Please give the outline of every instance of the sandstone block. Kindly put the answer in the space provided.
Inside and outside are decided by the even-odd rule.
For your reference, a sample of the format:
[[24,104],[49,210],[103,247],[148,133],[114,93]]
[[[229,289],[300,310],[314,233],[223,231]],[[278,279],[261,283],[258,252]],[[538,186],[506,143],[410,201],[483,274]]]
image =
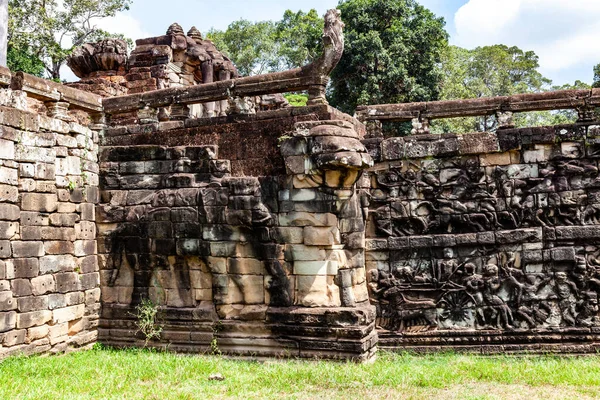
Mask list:
[[337,245],[341,243],[340,233],[337,227],[318,227],[308,226],[304,228],[304,243],[307,245]]
[[38,241],[28,241],[30,242],[22,241],[12,241],[11,244],[13,256],[17,258],[40,257],[44,255],[43,243]]
[[59,272],[63,272],[74,271],[77,266],[76,258],[71,255],[48,255],[40,258],[40,273],[43,274]]
[[32,290],[32,286],[30,280],[26,279],[15,279],[10,282],[11,286],[11,290],[13,294],[13,296],[17,297],[30,296],[33,294]]
[[12,292],[8,291],[3,291],[1,292],[0,293],[0,312],[12,311],[17,309],[17,300],[12,296]]
[[21,226],[48,226],[50,222],[48,216],[45,214],[37,212],[30,212],[22,211],[20,214],[20,222]]
[[0,202],[5,202],[16,203],[18,200],[18,188],[14,186],[4,185],[0,185]]
[[[241,292],[242,298],[242,302],[246,304],[260,304],[264,303],[264,277],[256,275],[231,275],[231,282]],[[230,283],[230,290],[233,290]]]
[[293,226],[337,226],[337,218],[334,214],[326,213],[320,214],[322,213],[294,212],[282,213],[279,216],[279,225],[284,227]]
[[[11,251],[10,241],[6,240],[0,240],[0,258],[7,258],[11,257],[12,249]],[[0,279],[5,279],[1,277],[2,275],[2,267],[0,264]]]
[[19,220],[20,218],[20,211],[19,207],[15,205],[9,204],[0,203],[0,220],[15,221]]
[[294,266],[293,270],[295,275],[336,275],[338,271],[339,265],[337,261],[327,260],[325,261],[294,261]]
[[7,347],[16,346],[24,344],[26,339],[26,332],[28,332],[25,329],[21,330],[13,330],[9,332],[7,332],[4,336],[3,345]]
[[96,226],[94,222],[88,221],[82,221],[75,225],[75,233],[76,239],[93,240],[96,236]]
[[226,274],[227,270],[227,258],[219,257],[209,257],[207,258],[208,262],[208,267],[212,274]]
[[31,296],[29,297],[22,297],[17,299],[18,311],[24,313],[22,312],[27,312],[43,310],[48,310],[48,296]]
[[249,258],[228,258],[228,271],[230,274],[249,275],[260,275],[264,274],[264,267],[261,261],[257,259]]
[[18,259],[7,260],[7,275],[9,279],[20,278],[31,278],[35,277],[39,275],[39,262],[37,258],[22,258]]
[[341,306],[341,302],[339,293],[339,289],[337,285],[335,285],[333,276],[320,275],[318,276],[296,276],[297,286],[295,304],[308,307],[337,307]]
[[80,219],[80,215],[73,213],[54,213],[49,216],[49,221],[50,225],[56,226],[60,226],[73,227]]
[[84,316],[85,308],[85,304],[81,304],[77,305],[53,310],[53,319],[52,317],[53,324],[59,324],[80,319]]
[[17,313],[13,311],[9,311],[11,312],[0,312],[0,333],[9,331],[10,330],[15,329],[16,325],[16,321]]
[[56,287],[54,277],[51,275],[44,275],[31,279],[30,285],[31,289],[31,293],[36,296],[40,296],[54,291]]
[[63,308],[67,306],[66,296],[63,294],[56,293],[52,293],[48,295],[48,307],[51,311],[52,310],[59,308]]
[[50,255],[73,254],[74,252],[74,243],[69,241],[44,241],[44,250],[46,254]]
[[43,326],[32,327],[27,330],[27,340],[28,342],[32,342],[37,340],[42,339],[47,337],[49,333],[49,326],[47,325],[41,325]]
[[19,223],[15,222],[0,221],[0,239],[12,239],[18,232],[19,227]]
[[74,255],[78,257],[83,257],[85,256],[97,254],[97,245],[96,241],[92,240],[76,240],[74,243]]
[[52,346],[58,343],[65,342],[68,338],[68,322],[56,324],[49,327],[49,333],[48,337]]
[[81,285],[79,279],[79,274],[72,272],[67,272],[65,273],[61,273],[54,275],[56,283],[56,290],[60,293],[64,293],[73,292],[81,290]]
[[26,329],[31,327],[43,325],[52,319],[52,311],[46,310],[42,310],[25,313],[21,313],[17,314],[17,318],[16,325],[17,329]]
[[10,160],[14,159],[15,155],[15,147],[14,142],[8,140],[2,139],[0,139],[0,159]]
[[21,206],[22,210],[27,211],[38,211],[50,213],[56,211],[58,199],[56,194],[25,193],[22,197],[22,201]]
[[16,169],[0,166],[0,184],[3,184],[17,186],[19,183],[18,170]]

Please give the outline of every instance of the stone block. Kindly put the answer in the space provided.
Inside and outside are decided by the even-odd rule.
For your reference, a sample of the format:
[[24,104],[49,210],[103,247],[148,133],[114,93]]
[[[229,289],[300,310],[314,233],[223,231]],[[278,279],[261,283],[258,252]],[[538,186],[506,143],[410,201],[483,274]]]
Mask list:
[[65,342],[68,338],[68,323],[64,322],[50,326],[49,329],[48,339],[50,340],[50,345],[54,345],[58,343]]
[[11,239],[18,233],[19,227],[19,223],[15,222],[0,221],[0,239]]
[[97,242],[93,240],[78,240],[74,242],[74,256],[80,257],[97,254]]
[[85,304],[81,304],[77,305],[53,310],[53,316],[52,318],[53,324],[59,324],[76,320],[80,319],[84,316],[85,308]]
[[238,288],[241,293],[243,303],[248,304],[260,304],[264,303],[264,277],[256,275],[231,275],[231,282]]
[[260,260],[252,258],[229,258],[227,272],[231,274],[246,275],[264,275],[264,265]]
[[26,341],[28,342],[32,342],[37,340],[46,338],[48,336],[49,332],[49,326],[47,325],[41,325],[43,326],[32,327],[27,330],[27,337]]
[[43,242],[39,241],[12,241],[11,244],[13,256],[17,258],[40,257],[44,255],[44,251]]
[[76,258],[71,255],[48,255],[40,258],[40,273],[45,274],[59,272],[65,272],[74,271],[77,266]]
[[51,275],[44,275],[31,279],[30,285],[31,289],[31,293],[36,296],[40,296],[45,294],[54,292],[56,288],[54,277]]
[[48,307],[51,311],[52,310],[59,308],[63,308],[67,306],[66,297],[64,294],[52,293],[48,295]]
[[9,347],[21,345],[25,343],[27,330],[24,329],[20,330],[14,330],[7,332],[4,336],[3,344],[5,347]]
[[33,294],[32,289],[32,285],[29,279],[15,279],[10,282],[11,286],[11,290],[13,294],[13,296],[17,297],[30,296]]
[[331,245],[337,245],[341,243],[340,233],[337,227],[318,227],[308,226],[304,228],[304,243],[307,245],[313,245],[317,246],[322,245],[326,246]]
[[37,258],[21,258],[19,259],[13,259],[7,261],[7,275],[9,279],[20,278],[31,278],[35,277],[39,275],[39,262]]
[[11,221],[16,221],[20,219],[20,210],[18,206],[11,204],[0,203],[0,220]]
[[61,293],[65,293],[77,291],[81,290],[81,285],[78,274],[73,272],[67,272],[65,273],[61,273],[54,275],[56,283],[56,288],[57,292]]
[[18,188],[14,186],[12,186],[0,184],[0,202],[5,202],[16,203],[18,200]]
[[18,312],[28,312],[42,310],[48,310],[48,296],[31,296],[29,297],[22,297],[17,299],[16,302],[18,306]]
[[95,221],[95,205],[91,203],[82,203],[78,205],[78,211],[80,212],[82,221]]
[[337,226],[338,221],[336,216],[334,214],[326,213],[291,212],[289,213],[283,213],[279,214],[279,225],[283,227],[296,226]]
[[50,255],[73,254],[74,252],[74,243],[69,241],[44,241],[44,250],[46,254]]
[[[10,244],[10,241],[6,240],[0,240],[0,258],[7,258],[11,257],[12,252]],[[0,270],[3,269],[0,266]],[[0,271],[0,275],[1,275],[1,271]],[[0,278],[0,279],[4,279],[2,278]]]
[[227,272],[227,258],[219,257],[208,257],[207,259],[208,263],[208,267],[212,274],[226,274]]
[[14,142],[8,140],[2,139],[0,139],[0,159],[9,160],[10,160],[14,159],[15,155],[15,147]]
[[20,214],[20,222],[21,226],[48,226],[50,223],[49,216],[48,218],[47,214],[36,212],[28,212],[22,211]]
[[90,221],[82,221],[75,225],[75,235],[76,239],[93,240],[96,236],[96,226],[94,222]]
[[16,325],[17,313],[13,311],[9,311],[11,312],[0,312],[0,333],[9,331],[15,329]]
[[330,260],[323,261],[294,261],[293,273],[296,275],[307,275],[311,276],[322,275],[336,275],[338,271],[339,265],[338,261]]
[[77,263],[81,273],[85,274],[93,272],[97,272],[99,268],[98,260],[98,256],[94,255],[85,257],[77,259]]
[[52,148],[47,148],[33,147],[21,145],[15,145],[15,160],[21,162],[35,162],[54,163],[56,159],[56,150]]
[[288,244],[299,244],[303,243],[304,239],[304,228],[300,227],[278,227],[273,229],[273,238],[277,243]]
[[17,309],[17,299],[14,298],[11,291],[4,291],[0,292],[0,312],[12,311]]
[[38,211],[50,213],[56,211],[58,204],[57,205],[58,199],[56,194],[27,193],[24,193],[22,197],[21,209],[25,211]]
[[18,170],[16,169],[0,166],[0,184],[3,184],[17,186],[19,183]]
[[75,213],[54,213],[49,216],[49,224],[54,226],[69,227],[73,227],[80,220],[80,216]]
[[52,319],[52,311],[46,310],[40,310],[31,312],[17,314],[16,325],[17,329],[25,329],[36,326],[40,326],[45,324]]
[[341,302],[339,293],[339,289],[337,285],[334,284],[334,276],[318,275],[316,276],[300,276],[296,277],[297,285],[295,300],[295,304],[307,307],[337,307],[341,306]]

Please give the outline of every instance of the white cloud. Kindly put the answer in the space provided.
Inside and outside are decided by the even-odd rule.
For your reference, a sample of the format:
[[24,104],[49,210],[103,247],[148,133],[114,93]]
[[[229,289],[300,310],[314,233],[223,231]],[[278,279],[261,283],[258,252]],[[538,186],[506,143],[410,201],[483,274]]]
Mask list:
[[470,0],[455,13],[456,35],[452,41],[457,45],[468,48],[479,46],[498,44],[515,45],[525,50],[533,50],[540,58],[541,71],[552,76],[571,68],[586,66],[590,68],[600,61],[600,41],[597,36],[600,31],[600,0]]
[[143,30],[141,22],[130,15],[122,13],[120,13],[113,17],[105,18],[97,21],[95,25],[99,28],[112,33],[119,33],[133,40],[155,36]]

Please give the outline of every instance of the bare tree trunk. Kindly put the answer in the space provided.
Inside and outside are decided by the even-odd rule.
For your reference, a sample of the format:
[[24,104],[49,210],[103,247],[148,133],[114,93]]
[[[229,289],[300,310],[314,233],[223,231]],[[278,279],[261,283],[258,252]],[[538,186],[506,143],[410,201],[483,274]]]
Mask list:
[[0,0],[0,66],[7,66],[7,50],[8,28],[8,0]]

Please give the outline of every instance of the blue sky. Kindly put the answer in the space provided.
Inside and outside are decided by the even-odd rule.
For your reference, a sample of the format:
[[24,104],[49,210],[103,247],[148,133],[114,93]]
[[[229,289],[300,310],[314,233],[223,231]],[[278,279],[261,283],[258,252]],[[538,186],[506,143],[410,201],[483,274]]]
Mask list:
[[[446,20],[446,28],[450,35],[450,42],[467,48],[502,43],[508,45],[516,45],[525,50],[534,50],[540,58],[541,72],[557,84],[572,83],[577,79],[591,83],[593,65],[600,63],[600,0],[420,0],[419,2]],[[242,18],[254,21],[280,19],[286,9],[307,10],[314,8],[321,14],[338,4],[338,0],[293,0],[287,1],[265,0],[229,0],[223,1],[187,0],[166,0],[134,0],[130,10],[112,19],[105,20],[98,24],[109,31],[121,32],[133,39],[164,34],[171,23],[178,21],[186,31],[194,24],[203,33],[211,28],[224,29],[233,21]]]

